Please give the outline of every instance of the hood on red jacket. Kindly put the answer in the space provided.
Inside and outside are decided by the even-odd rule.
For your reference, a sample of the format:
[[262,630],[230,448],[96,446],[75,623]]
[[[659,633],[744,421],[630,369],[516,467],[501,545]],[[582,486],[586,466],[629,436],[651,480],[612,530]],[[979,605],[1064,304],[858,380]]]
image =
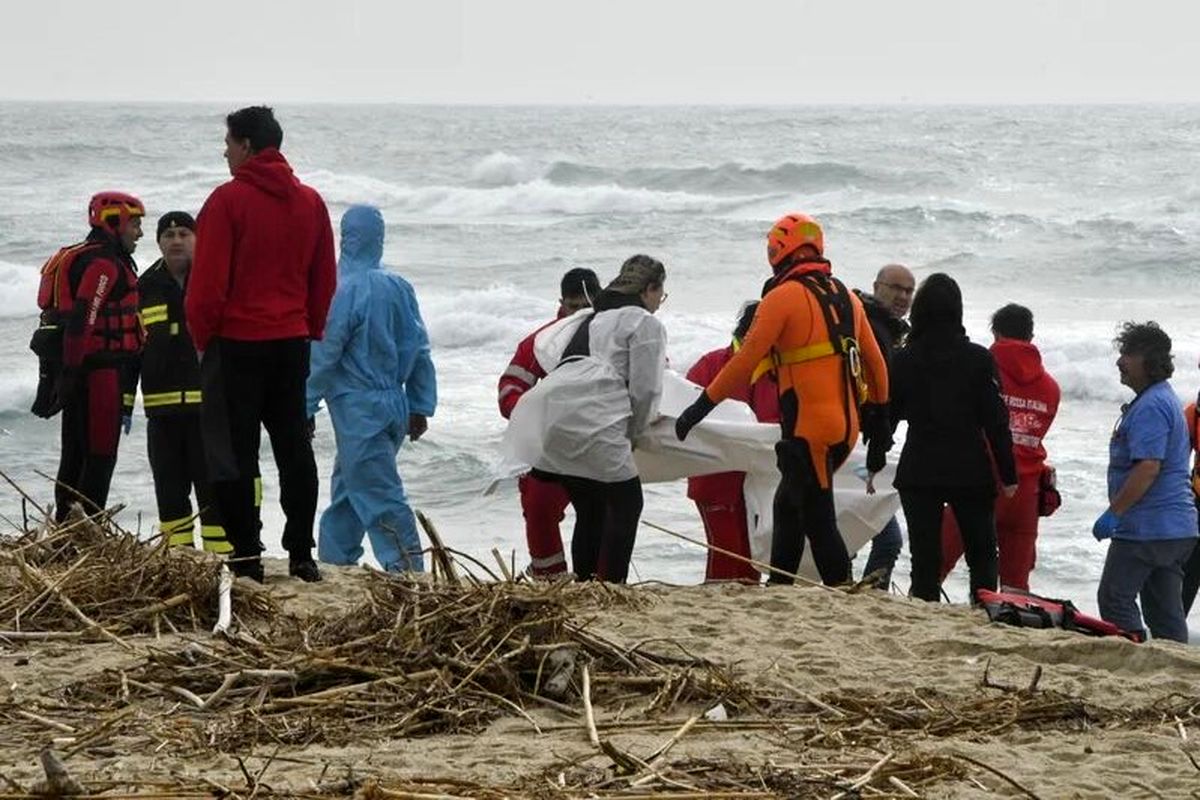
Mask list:
[[239,167],[234,175],[234,179],[247,181],[263,191],[274,196],[284,198],[290,195],[300,183],[284,156],[276,148],[266,148],[253,155]]
[[1046,375],[1039,350],[1032,343],[1016,339],[1002,338],[995,341],[990,348],[998,368],[1006,382],[1019,386],[1027,386],[1039,380]]

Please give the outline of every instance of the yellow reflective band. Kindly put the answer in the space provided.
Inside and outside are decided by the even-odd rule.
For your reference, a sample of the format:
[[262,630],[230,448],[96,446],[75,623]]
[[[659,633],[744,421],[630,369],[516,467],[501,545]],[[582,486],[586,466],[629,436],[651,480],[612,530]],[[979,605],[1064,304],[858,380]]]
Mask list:
[[147,408],[183,403],[183,393],[179,392],[166,392],[164,393],[152,393],[143,395],[144,406]]
[[131,393],[127,393],[122,395],[123,405],[131,407],[135,404],[135,395]]
[[231,544],[227,541],[225,532],[223,526],[209,525],[201,525],[201,533],[204,550],[211,553],[222,554],[230,553],[233,549]]
[[263,497],[263,486],[261,476],[254,478],[254,504],[256,508],[261,508]]
[[771,372],[775,369],[775,363],[768,357],[762,359],[753,371],[750,382],[753,385],[764,375]]
[[144,326],[168,321],[168,307],[164,304],[162,305],[146,307],[139,312],[139,316]]
[[836,354],[836,350],[830,341],[820,343],[773,354],[759,362],[752,374],[751,385],[765,374],[774,370],[779,366],[799,364]]
[[179,391],[144,394],[143,398],[145,407],[149,408],[182,404],[198,404],[202,402],[202,391]]
[[179,331],[179,324],[174,322],[170,324],[169,331],[170,335],[178,335]]
[[837,353],[831,341],[824,342],[779,353],[774,360],[777,365],[794,365],[834,355]]
[[193,533],[191,530],[171,534],[168,539],[168,545],[171,547],[181,547],[194,548]]
[[193,528],[194,516],[187,517],[170,520],[162,520],[159,525],[161,532],[169,534],[185,530],[191,532]]

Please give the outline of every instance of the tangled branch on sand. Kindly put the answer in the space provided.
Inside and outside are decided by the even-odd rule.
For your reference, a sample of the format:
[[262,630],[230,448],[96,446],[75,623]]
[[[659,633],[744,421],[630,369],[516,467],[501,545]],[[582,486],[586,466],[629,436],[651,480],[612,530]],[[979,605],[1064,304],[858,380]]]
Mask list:
[[[155,648],[140,665],[67,687],[61,698],[65,706],[85,706],[107,716],[129,705],[138,706],[137,727],[156,741],[171,741],[176,748],[215,748],[229,753],[264,744],[330,744],[476,729],[503,713],[516,713],[538,728],[527,709],[542,705],[575,716],[579,665],[589,663],[612,693],[633,692],[647,699],[647,711],[666,712],[682,703],[748,703],[748,689],[715,665],[618,646],[590,634],[572,618],[591,602],[610,603],[622,596],[610,587],[570,584],[494,583],[448,586],[413,576],[396,577],[373,573],[365,577],[366,601],[334,618],[280,618],[266,637],[235,636],[206,643],[191,640],[173,649]],[[619,602],[639,602],[630,595]]]
[[[114,642],[132,649],[123,663],[30,697],[0,690],[0,747],[34,752],[52,743],[68,766],[136,752],[169,752],[176,758],[217,751],[240,763],[246,786],[180,775],[141,781],[80,773],[74,784],[107,798],[258,797],[462,798],[703,797],[723,798],[924,796],[939,781],[982,780],[1036,797],[1033,791],[996,767],[948,750],[940,743],[1020,731],[1169,728],[1187,742],[1187,726],[1200,717],[1196,698],[1179,696],[1143,709],[1103,709],[1038,686],[1041,668],[1023,688],[1004,686],[984,677],[978,690],[952,692],[922,687],[902,692],[834,691],[813,695],[791,686],[765,685],[693,655],[669,637],[624,645],[596,634],[589,617],[605,609],[653,604],[654,593],[598,584],[533,584],[517,579],[481,581],[443,550],[437,556],[441,579],[356,572],[360,603],[286,615],[267,589],[240,585],[234,596],[241,622],[232,633],[210,638],[206,633],[216,614],[219,561],[139,540],[99,515],[0,542],[0,619],[21,647],[60,637]],[[274,756],[253,775],[243,764],[247,753],[392,741],[406,737],[476,731],[503,715],[522,720],[539,734],[566,732],[580,746],[590,741],[594,751],[504,785],[370,775],[275,789],[262,779]],[[788,763],[671,756],[678,742],[701,731],[767,736],[786,752]],[[616,735],[667,733],[663,746],[642,754]],[[13,798],[36,794],[3,777]]]
[[[66,794],[84,794],[111,800],[182,800],[186,798],[353,798],[361,800],[569,800],[588,798],[676,798],[680,800],[773,800],[778,799],[819,800],[872,797],[921,797],[923,791],[940,782],[964,776],[967,771],[960,762],[941,756],[886,754],[883,758],[859,759],[849,756],[830,761],[779,765],[751,765],[732,760],[686,759],[658,764],[641,774],[621,775],[599,766],[577,765],[552,769],[508,785],[489,785],[471,781],[442,778],[385,779],[351,774],[341,779],[313,782],[306,788],[272,786],[264,777],[272,764],[271,758],[253,774],[240,759],[241,782],[179,776],[145,780],[79,781],[67,772],[56,754],[44,750],[41,757],[48,778],[28,789],[10,780],[5,800],[34,800]],[[58,790],[65,786],[74,787],[69,793]]]
[[[135,634],[208,630],[216,619],[218,577],[223,563],[216,557],[188,549],[168,548],[161,537],[147,542],[115,525],[107,511],[88,517],[78,513],[62,526],[47,522],[17,537],[0,540],[0,640],[23,641],[71,637],[102,638],[121,643],[120,637]],[[235,595],[234,613],[245,622],[268,620],[278,614],[278,606],[266,591],[246,587]]]

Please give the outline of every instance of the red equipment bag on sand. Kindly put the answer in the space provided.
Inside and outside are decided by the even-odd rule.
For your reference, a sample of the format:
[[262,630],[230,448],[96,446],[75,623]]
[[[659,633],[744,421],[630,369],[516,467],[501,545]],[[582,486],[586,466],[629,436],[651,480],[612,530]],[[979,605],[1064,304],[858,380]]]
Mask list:
[[1143,641],[1140,635],[1127,632],[1104,620],[1081,613],[1069,600],[1053,600],[1019,592],[997,592],[980,588],[976,593],[977,598],[988,614],[990,620],[1020,627],[1037,628],[1060,628],[1095,636],[1120,636],[1139,643]]

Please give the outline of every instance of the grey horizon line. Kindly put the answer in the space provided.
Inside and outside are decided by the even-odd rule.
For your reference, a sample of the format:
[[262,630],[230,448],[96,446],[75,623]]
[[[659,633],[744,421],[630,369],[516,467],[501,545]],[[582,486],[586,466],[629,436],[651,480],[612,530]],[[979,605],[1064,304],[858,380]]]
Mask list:
[[748,101],[629,101],[531,100],[515,102],[490,102],[474,100],[330,99],[278,99],[241,97],[180,99],[174,98],[98,99],[94,97],[62,98],[0,97],[0,104],[108,106],[207,106],[214,105],[243,106],[247,105],[348,107],[353,106],[379,106],[437,108],[637,108],[723,108],[756,109],[873,108],[1042,108],[1181,107],[1200,106],[1200,99],[1159,99],[1145,100],[1111,99],[1101,100],[1091,99],[923,100],[830,100],[808,103],[775,103]]

